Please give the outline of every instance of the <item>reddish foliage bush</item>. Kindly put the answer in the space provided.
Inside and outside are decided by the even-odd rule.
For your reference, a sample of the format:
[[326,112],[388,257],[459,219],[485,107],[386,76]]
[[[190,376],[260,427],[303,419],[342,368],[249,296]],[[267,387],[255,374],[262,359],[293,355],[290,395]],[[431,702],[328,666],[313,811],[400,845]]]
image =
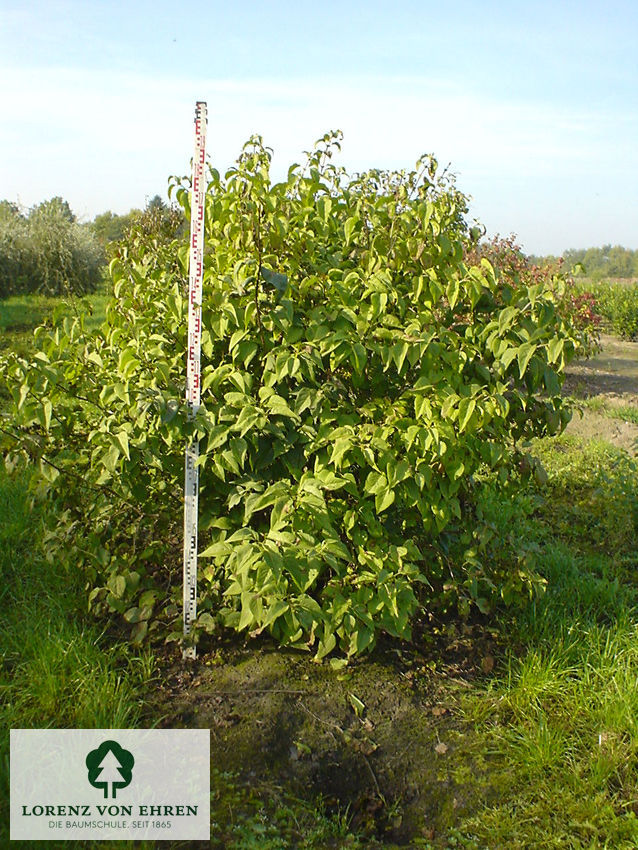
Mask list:
[[503,237],[498,235],[485,242],[473,242],[466,250],[465,259],[468,264],[477,264],[483,257],[490,262],[499,276],[510,285],[516,287],[540,284],[548,285],[555,292],[558,314],[577,329],[586,333],[590,343],[590,354],[599,348],[599,336],[602,317],[598,311],[595,295],[588,292],[576,292],[573,275],[564,268],[565,264],[562,258],[539,265],[531,262],[523,252],[514,235]]

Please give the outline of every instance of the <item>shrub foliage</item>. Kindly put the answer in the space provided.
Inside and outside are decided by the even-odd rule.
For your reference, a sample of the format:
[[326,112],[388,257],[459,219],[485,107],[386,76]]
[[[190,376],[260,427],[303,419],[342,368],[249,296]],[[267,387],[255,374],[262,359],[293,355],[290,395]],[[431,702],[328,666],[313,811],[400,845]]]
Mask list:
[[507,280],[508,284],[515,288],[521,285],[531,285],[542,283],[554,290],[554,300],[558,311],[563,318],[581,333],[581,354],[590,355],[599,350],[599,338],[602,319],[596,299],[592,293],[577,285],[572,273],[565,273],[565,268],[570,268],[563,258],[551,258],[537,262],[531,257],[527,257],[517,243],[515,237],[512,235],[506,238],[498,236],[475,245],[471,245],[466,253],[466,263],[475,263],[484,258],[492,264],[501,278]]
[[603,316],[612,332],[621,337],[631,340],[638,338],[638,284],[634,283],[606,282],[595,285],[592,289],[583,291],[583,296],[587,296],[595,302],[596,308]]
[[[485,537],[475,510],[476,473],[489,468],[503,481],[520,469],[541,473],[519,448],[529,436],[558,433],[571,416],[558,395],[565,363],[587,343],[587,335],[556,307],[565,289],[561,278],[512,281],[485,260],[465,261],[477,234],[466,222],[467,201],[429,155],[410,172],[371,171],[350,176],[331,162],[340,137],[330,133],[278,184],[270,179],[270,152],[256,136],[245,145],[237,164],[223,176],[212,169],[207,193],[202,355],[202,409],[190,423],[184,402],[188,244],[134,228],[110,266],[115,291],[105,326],[93,337],[84,332],[82,318],[64,317],[54,330],[38,329],[40,350],[31,363],[12,356],[6,365],[14,406],[12,424],[5,423],[13,464],[25,456],[39,465],[41,491],[63,510],[48,534],[51,553],[72,552],[71,561],[87,570],[93,607],[118,612],[132,625],[134,639],[141,640],[149,629],[179,624],[184,440],[195,433],[200,439],[202,552],[198,633],[228,627],[254,634],[267,631],[281,644],[309,648],[322,658],[336,648],[353,655],[372,647],[380,631],[408,639],[416,612],[473,602],[484,610],[496,596],[508,600],[535,585],[532,567],[480,556]],[[188,179],[172,180],[173,195],[189,215]]]

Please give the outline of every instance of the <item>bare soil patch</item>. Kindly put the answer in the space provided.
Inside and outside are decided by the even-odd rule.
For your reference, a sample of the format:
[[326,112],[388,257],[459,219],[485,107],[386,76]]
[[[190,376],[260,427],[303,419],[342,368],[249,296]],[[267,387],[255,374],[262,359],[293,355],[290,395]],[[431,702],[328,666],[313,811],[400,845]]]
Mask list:
[[[161,685],[155,693],[153,713],[166,716],[165,726],[211,729],[211,764],[238,777],[257,792],[276,786],[307,800],[323,799],[329,810],[350,810],[354,826],[376,840],[410,848],[413,837],[439,838],[464,813],[468,813],[496,793],[490,786],[489,763],[470,724],[464,722],[458,710],[458,695],[474,678],[487,676],[494,668],[492,639],[482,626],[464,626],[424,654],[418,647],[381,646],[370,656],[336,672],[326,663],[316,664],[307,654],[279,649],[267,643],[245,648],[231,646],[202,653],[195,663],[186,667],[179,661],[166,659]],[[214,817],[220,829],[211,846],[224,846],[224,811]]]
[[567,368],[563,393],[584,400],[595,398],[600,399],[603,409],[595,410],[584,408],[575,412],[566,432],[587,439],[603,439],[633,454],[638,452],[638,425],[613,415],[615,409],[632,406],[638,410],[638,342],[625,341],[612,336],[604,335],[601,340],[602,352],[589,360],[578,360]]

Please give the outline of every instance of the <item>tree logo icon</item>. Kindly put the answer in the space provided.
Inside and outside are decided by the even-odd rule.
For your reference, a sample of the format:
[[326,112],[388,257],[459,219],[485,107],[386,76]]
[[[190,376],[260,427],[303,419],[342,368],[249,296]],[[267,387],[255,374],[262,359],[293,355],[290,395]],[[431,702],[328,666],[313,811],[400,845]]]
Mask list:
[[135,760],[131,752],[123,748],[116,741],[104,741],[99,747],[89,753],[86,758],[86,766],[88,770],[88,781],[94,787],[103,789],[105,798],[109,798],[109,785],[112,799],[116,799],[116,789],[128,786],[132,779],[132,770]]

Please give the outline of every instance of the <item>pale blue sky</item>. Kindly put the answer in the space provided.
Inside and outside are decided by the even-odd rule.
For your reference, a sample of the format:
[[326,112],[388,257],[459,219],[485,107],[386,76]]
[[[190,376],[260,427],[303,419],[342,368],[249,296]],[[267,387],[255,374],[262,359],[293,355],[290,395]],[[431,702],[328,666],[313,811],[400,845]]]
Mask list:
[[516,233],[527,252],[543,253],[612,242],[638,249],[638,2],[535,2],[403,1],[225,2],[196,0],[192,3],[78,0],[0,0],[0,195],[28,206],[56,194],[66,197],[77,214],[87,219],[107,209],[122,213],[165,188],[170,173],[186,173],[192,150],[192,121],[195,100],[209,102],[209,156],[217,168],[229,165],[250,133],[259,132],[275,150],[274,171],[279,174],[329,128],[344,130],[342,164],[355,171],[369,167],[410,168],[421,153],[432,152],[457,174],[459,189],[472,196],[472,213],[493,233]]

